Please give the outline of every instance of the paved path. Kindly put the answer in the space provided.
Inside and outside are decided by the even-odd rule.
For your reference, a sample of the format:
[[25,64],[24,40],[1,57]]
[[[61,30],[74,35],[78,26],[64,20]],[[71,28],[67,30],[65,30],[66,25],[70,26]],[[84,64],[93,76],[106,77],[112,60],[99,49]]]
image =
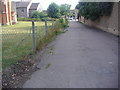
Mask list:
[[105,32],[85,26],[77,22],[70,22],[70,27],[69,27],[67,32],[58,36],[56,40],[48,46],[48,48],[43,56],[41,61],[39,65],[37,66],[42,69],[37,71],[31,76],[31,79],[26,82],[23,87],[26,88],[113,88],[118,87],[118,51],[117,40],[119,39],[115,36]]

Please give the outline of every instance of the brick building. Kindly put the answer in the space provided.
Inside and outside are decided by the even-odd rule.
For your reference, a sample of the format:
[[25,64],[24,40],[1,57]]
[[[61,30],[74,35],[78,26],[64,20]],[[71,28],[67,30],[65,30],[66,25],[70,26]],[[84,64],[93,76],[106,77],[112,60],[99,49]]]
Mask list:
[[15,9],[17,8],[14,9],[13,10],[11,6],[14,6],[15,8],[15,5],[10,5],[12,4],[10,0],[1,0],[0,3],[0,25],[12,25],[12,24],[17,22],[16,16],[15,12],[16,14]]

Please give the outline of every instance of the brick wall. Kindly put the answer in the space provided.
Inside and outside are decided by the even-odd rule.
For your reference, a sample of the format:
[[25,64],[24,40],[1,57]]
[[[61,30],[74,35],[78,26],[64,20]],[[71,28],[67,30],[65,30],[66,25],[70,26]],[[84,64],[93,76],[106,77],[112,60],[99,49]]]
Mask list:
[[8,0],[7,4],[8,8],[7,6],[8,10],[8,20],[10,26],[12,23],[11,10],[11,4],[10,0]]
[[6,3],[5,0],[1,0],[0,3],[0,8],[1,8],[0,12],[0,16],[1,20],[0,18],[0,23],[3,25],[11,25],[12,24],[11,15],[11,1],[10,0],[6,0]]
[[100,19],[93,22],[94,21],[88,20],[83,17],[80,19],[79,20],[84,23],[90,26],[96,27],[101,29],[102,30],[113,34],[118,35],[118,2],[115,2],[113,6],[113,10],[112,11],[111,16],[104,16],[100,18]]
[[2,11],[1,0],[0,2],[0,27],[2,23]]

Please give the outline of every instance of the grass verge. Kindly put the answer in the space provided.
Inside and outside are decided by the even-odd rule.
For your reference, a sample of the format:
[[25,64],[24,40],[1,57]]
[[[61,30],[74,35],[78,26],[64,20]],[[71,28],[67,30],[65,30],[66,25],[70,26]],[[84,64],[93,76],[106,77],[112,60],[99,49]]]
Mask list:
[[[21,54],[25,56],[23,58],[22,56],[20,60],[19,56],[18,59],[14,58],[16,62],[8,68],[4,70],[3,69],[2,80],[2,87],[5,88],[22,88],[22,87],[26,80],[28,80],[32,73],[37,70],[39,70],[41,69],[37,67],[39,61],[40,61],[39,59],[35,59],[33,56],[35,55],[32,54],[31,56],[30,54],[28,58],[26,58],[29,52],[25,54],[23,53]],[[47,35],[44,35],[45,30],[44,30],[42,26],[40,30],[40,26],[39,26],[35,28],[36,33],[37,49],[37,50],[41,50],[50,42],[55,39],[55,36],[63,32],[63,28],[64,26],[63,22],[62,24],[58,21],[60,20],[56,21],[53,27],[48,27],[49,32],[48,33]],[[23,52],[27,50],[28,49],[24,50],[23,49],[26,49],[24,48],[22,47],[20,43],[21,48],[23,48],[20,52],[24,51]],[[49,68],[51,64],[48,64],[46,67],[46,69]],[[9,61],[6,62],[12,62],[13,64],[13,60],[11,60]],[[19,54],[17,53],[17,51],[15,55]],[[9,66],[8,64],[7,68]],[[29,40],[28,42],[30,42]],[[30,49],[31,51],[31,48]]]
[[[27,21],[28,22],[24,21],[19,21],[21,22],[17,22],[19,23],[14,25],[8,26],[2,26],[2,68],[4,69],[12,65],[13,64],[17,63],[20,60],[26,60],[29,56],[33,54],[32,47],[32,41],[31,22]],[[64,21],[63,19],[64,23],[59,20],[57,20],[51,28],[52,22],[48,22],[47,25],[48,23],[48,34],[46,35],[44,27],[44,22],[35,22],[35,26],[36,40],[37,50],[41,50],[50,42],[54,40],[55,36],[59,34],[64,32],[63,29],[64,28],[67,26],[65,20]]]
[[[31,22],[21,21],[22,22],[18,22],[17,24],[9,26],[2,26],[2,68],[4,69],[8,67],[12,64],[15,64],[18,60],[22,60],[26,59],[26,56],[32,54],[33,54],[32,49],[32,41]],[[40,39],[44,37],[45,30],[44,29],[44,22],[35,22],[36,36],[37,34],[36,38],[38,41],[38,38],[41,38]],[[49,26],[53,23],[49,22],[48,21],[48,26]],[[39,33],[39,37],[38,36]],[[38,42],[37,43],[38,45]]]

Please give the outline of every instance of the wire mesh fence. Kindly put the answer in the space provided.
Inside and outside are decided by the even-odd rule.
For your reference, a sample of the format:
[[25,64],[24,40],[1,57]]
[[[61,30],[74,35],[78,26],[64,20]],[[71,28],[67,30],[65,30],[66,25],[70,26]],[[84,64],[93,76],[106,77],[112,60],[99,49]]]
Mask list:
[[[14,25],[8,26],[2,26],[2,67],[5,68],[10,65],[13,64],[19,60],[26,58],[26,56],[33,53],[33,47],[35,47],[35,50],[38,48],[43,40],[47,35],[46,31],[47,29],[49,33],[50,32],[52,31],[51,28],[54,28],[55,25],[53,25],[53,21],[49,21],[47,22],[47,26],[45,26],[45,22],[38,21],[34,22],[33,21],[34,25],[34,33],[33,33],[32,22],[26,22],[20,21],[22,22],[17,22],[19,23]],[[36,40],[35,41],[35,42],[32,41]],[[34,35],[34,39],[33,37]],[[33,46],[34,45],[36,46]]]

